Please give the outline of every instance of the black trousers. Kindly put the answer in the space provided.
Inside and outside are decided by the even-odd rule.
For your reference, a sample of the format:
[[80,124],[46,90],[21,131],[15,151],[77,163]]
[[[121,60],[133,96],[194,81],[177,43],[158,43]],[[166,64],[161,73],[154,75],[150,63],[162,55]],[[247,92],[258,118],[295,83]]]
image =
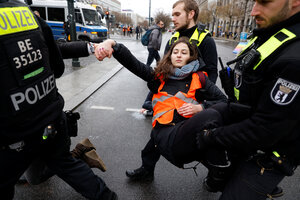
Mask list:
[[54,138],[48,138],[47,140],[43,141],[41,136],[28,139],[29,140],[24,140],[25,144],[23,150],[19,151],[8,149],[0,150],[0,159],[1,163],[0,168],[0,189],[1,199],[13,199],[14,193],[14,186],[24,172],[33,161],[37,158],[42,158],[49,169],[66,182],[78,192],[88,199],[99,200],[104,192],[108,189],[103,180],[94,174],[87,164],[80,160],[73,158],[70,153],[70,141],[65,124],[65,116],[63,116],[62,124],[57,128],[58,132]]
[[[284,174],[279,171],[274,167],[272,163],[268,164],[264,163],[270,161],[264,161],[259,158],[248,160],[243,160],[238,163],[238,167],[233,174],[226,185],[221,195],[220,200],[265,200],[271,196],[272,192],[285,176]],[[262,167],[266,168],[262,174],[261,173]]]
[[[178,163],[188,163],[193,161],[202,160],[209,161],[209,163],[219,165],[226,164],[226,159],[224,159],[224,152],[222,149],[210,148],[205,152],[200,152],[197,150],[195,138],[198,131],[203,129],[205,123],[213,121],[219,126],[237,122],[248,117],[249,113],[249,108],[238,105],[217,104],[210,109],[205,110],[197,114],[191,118],[172,127],[175,130],[170,132],[163,128],[161,132],[157,132],[158,134],[171,133],[165,137],[173,138],[169,135],[175,134],[172,145],[172,156],[175,160],[175,164],[179,167]],[[220,200],[263,200],[270,196],[272,192],[285,176],[283,173],[276,169],[276,166],[267,157],[256,157],[246,161],[244,158],[235,157],[233,161],[233,170],[229,170],[231,174],[228,175],[229,179],[221,195]],[[161,140],[157,140],[155,131],[152,131],[151,138],[145,147],[142,151],[142,157],[143,165],[146,169],[150,169],[154,170],[155,165],[159,158],[165,152],[161,152],[159,147]],[[261,169],[264,168],[264,173],[261,174]],[[164,145],[168,144],[166,141]]]
[[226,164],[224,157],[224,150],[220,149],[212,148],[207,150],[208,153],[204,152],[200,152],[197,147],[196,140],[196,134],[201,131],[208,122],[214,121],[221,126],[222,120],[221,116],[216,110],[212,109],[207,109],[197,114],[192,117],[173,126],[159,125],[152,130],[150,139],[142,151],[142,164],[146,169],[150,170],[154,170],[156,162],[158,161],[161,154],[168,160],[176,166],[181,167],[185,164],[195,161],[200,161],[204,159],[209,159],[211,163],[218,164]]
[[153,48],[148,48],[149,55],[148,56],[146,65],[150,66],[154,60],[155,58],[156,62],[160,61],[160,56],[158,52],[158,50],[156,50]]

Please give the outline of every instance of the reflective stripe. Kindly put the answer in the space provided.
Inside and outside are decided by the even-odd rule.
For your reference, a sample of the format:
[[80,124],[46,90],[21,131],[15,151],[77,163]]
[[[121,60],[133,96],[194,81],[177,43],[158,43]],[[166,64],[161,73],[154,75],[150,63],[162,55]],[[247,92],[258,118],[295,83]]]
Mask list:
[[[273,53],[281,46],[288,41],[289,41],[297,37],[295,34],[288,30],[284,28],[282,29],[272,36],[265,42],[260,46],[257,49],[257,50],[260,54],[260,59],[257,64],[253,67],[253,70],[257,69],[258,66],[267,58]],[[247,49],[256,41],[257,37],[256,37],[251,40],[239,55],[240,55]],[[239,100],[240,92],[241,91],[235,88],[234,89],[234,94],[237,99],[238,100]]]
[[[288,41],[292,39],[296,38],[296,35],[286,29],[282,29],[270,38],[262,45],[256,50],[259,51],[261,55],[261,58],[259,62],[254,66],[253,70],[255,70],[261,63],[264,60],[270,55],[283,44]],[[287,37],[283,40],[281,41],[275,37],[278,34],[281,33],[285,35]]]
[[234,87],[234,94],[238,102],[239,99],[239,95],[240,93],[239,89],[238,89]]
[[[156,98],[152,101],[153,103],[152,102],[153,108],[157,103],[158,102],[162,102],[166,100],[171,98],[176,97],[187,103],[191,103],[195,105],[198,105],[199,103],[193,99],[191,98],[186,97],[182,92],[177,92],[175,96],[170,95],[166,96],[161,96],[160,98]],[[153,116],[152,122],[156,119],[163,115],[164,114],[172,110],[174,110],[174,108],[172,109],[158,113],[157,114]]]
[[165,111],[159,113],[154,116],[153,115],[152,122],[152,123],[157,119],[166,113],[171,111],[176,109],[173,109],[175,108]]
[[175,97],[176,97],[182,100],[187,103],[191,103],[196,105],[200,104],[198,102],[191,98],[186,97],[182,92],[177,92],[179,93],[176,93]]
[[157,103],[158,102],[162,102],[174,96],[168,94],[168,96],[166,96],[162,95],[160,98],[156,98],[152,100],[152,107],[154,107]]
[[[162,124],[166,124],[170,123],[173,119],[174,111],[175,109],[179,109],[184,103],[191,103],[196,105],[200,104],[196,101],[195,96],[195,94],[196,90],[202,88],[202,87],[199,76],[197,73],[193,73],[192,78],[191,85],[190,83],[189,91],[186,93],[180,91],[178,92],[173,96],[164,91],[160,91],[162,90],[165,83],[163,80],[159,86],[158,93],[154,94],[152,100],[153,108],[154,114],[153,112],[152,126],[155,127],[157,121]],[[189,116],[184,116],[185,118],[189,118],[193,116],[194,115],[187,115]]]
[[239,56],[248,48],[255,42],[258,37],[257,36],[255,37],[248,42],[247,44],[238,55],[237,58]]
[[7,8],[0,8],[0,36],[5,35],[31,30],[39,28],[38,27],[38,25],[32,13],[28,7],[11,7]]
[[[203,30],[205,31],[200,33],[200,35],[197,28],[196,28],[193,34],[189,40],[190,43],[192,43],[192,41],[197,41],[197,44],[195,45],[199,46],[207,34],[209,34],[209,31],[207,30]],[[170,40],[169,39],[169,44],[171,47],[173,41],[174,44],[178,39],[180,35],[180,33],[179,32],[175,32],[172,36]]]

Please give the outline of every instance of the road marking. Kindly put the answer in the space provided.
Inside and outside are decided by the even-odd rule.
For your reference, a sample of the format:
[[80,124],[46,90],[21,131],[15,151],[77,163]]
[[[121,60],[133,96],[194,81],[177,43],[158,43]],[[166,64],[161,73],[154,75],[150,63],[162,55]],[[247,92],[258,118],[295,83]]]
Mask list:
[[124,109],[129,112],[140,112],[141,109],[129,108]]
[[114,110],[114,107],[98,106],[91,106],[91,109],[95,109],[104,110]]

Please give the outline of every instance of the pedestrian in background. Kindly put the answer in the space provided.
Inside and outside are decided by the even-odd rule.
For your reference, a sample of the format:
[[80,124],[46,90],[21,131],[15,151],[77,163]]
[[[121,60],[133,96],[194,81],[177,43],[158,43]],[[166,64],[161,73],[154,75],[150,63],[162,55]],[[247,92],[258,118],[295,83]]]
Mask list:
[[70,25],[70,23],[68,19],[67,21],[63,23],[63,27],[66,41],[69,41],[67,42],[71,41],[70,34],[71,30]]
[[149,29],[153,29],[150,35],[149,39],[149,43],[147,47],[149,54],[148,56],[146,65],[150,66],[154,60],[155,58],[156,62],[160,61],[160,56],[158,52],[159,51],[161,47],[162,37],[162,30],[161,30],[164,26],[164,25],[163,21],[159,20],[157,20],[155,25],[149,28]]
[[123,36],[127,35],[126,34],[126,27],[124,25],[122,31],[123,29]]
[[136,30],[136,40],[138,40],[140,36],[140,25],[137,26],[135,32]]

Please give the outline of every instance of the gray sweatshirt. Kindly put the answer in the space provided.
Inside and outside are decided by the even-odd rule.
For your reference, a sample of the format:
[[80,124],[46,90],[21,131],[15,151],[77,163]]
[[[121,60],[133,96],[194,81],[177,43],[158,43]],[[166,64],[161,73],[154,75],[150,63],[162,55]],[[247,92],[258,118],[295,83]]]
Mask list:
[[160,50],[162,39],[161,28],[159,26],[155,25],[151,27],[150,28],[150,29],[154,29],[151,33],[149,39],[148,49],[151,48],[155,49],[156,50]]

